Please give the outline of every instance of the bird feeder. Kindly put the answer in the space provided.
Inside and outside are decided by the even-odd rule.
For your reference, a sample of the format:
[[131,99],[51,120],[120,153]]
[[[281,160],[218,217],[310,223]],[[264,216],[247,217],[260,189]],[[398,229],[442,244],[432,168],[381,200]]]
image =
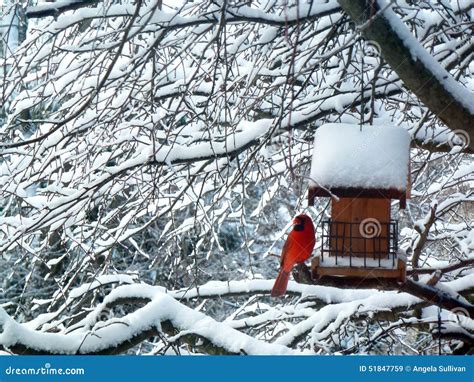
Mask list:
[[398,252],[398,222],[391,218],[391,200],[399,200],[399,208],[404,209],[410,192],[409,161],[410,137],[404,129],[392,126],[376,126],[348,124],[325,124],[316,130],[310,184],[308,195],[309,205],[314,205],[315,198],[331,198],[331,209],[330,218],[322,221],[322,244],[320,253],[312,261],[312,273],[314,278],[325,276],[339,276],[369,278],[387,278],[405,280],[406,268],[405,259]]

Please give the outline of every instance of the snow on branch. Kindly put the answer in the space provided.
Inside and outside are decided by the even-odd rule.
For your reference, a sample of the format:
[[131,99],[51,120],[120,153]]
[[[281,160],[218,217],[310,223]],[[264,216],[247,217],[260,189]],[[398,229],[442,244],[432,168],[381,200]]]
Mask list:
[[271,25],[290,25],[301,22],[320,18],[340,12],[340,7],[336,0],[331,0],[324,4],[318,4],[315,6],[309,2],[300,4],[300,6],[296,8],[291,8],[284,13],[286,14],[274,14],[266,10],[248,6],[242,6],[228,7],[227,11],[230,16],[226,16],[228,21],[241,21],[261,23]]
[[[327,3],[314,6],[310,3],[302,5],[297,13],[294,8],[284,15],[273,13],[266,9],[253,7],[245,5],[226,5],[226,20],[230,22],[248,22],[279,26],[290,25],[304,21],[309,21],[340,12],[340,7],[336,0],[332,0]],[[51,3],[28,7],[26,11],[26,16],[31,19],[52,16],[57,16],[65,12],[78,9],[101,2],[101,0],[67,0],[65,1],[58,1]],[[195,25],[205,23],[219,23],[221,10],[215,6],[212,13],[200,18],[184,18],[180,17],[171,25],[178,26]],[[152,21],[157,22],[168,21],[177,17],[167,17],[169,13],[162,11],[156,13],[155,17]],[[115,6],[113,12],[119,16],[119,9],[126,10],[126,6],[119,7]],[[87,17],[94,17],[91,12]],[[150,6],[155,7],[156,2]],[[106,12],[104,16],[110,16]]]
[[[13,55],[0,62],[5,73],[0,114],[0,212],[0,259],[5,288],[0,301],[12,318],[20,310],[27,322],[17,326],[4,316],[13,333],[45,334],[71,339],[77,348],[62,348],[68,352],[122,352],[142,341],[139,352],[154,346],[185,348],[186,343],[197,353],[252,353],[252,347],[238,350],[191,326],[177,324],[175,312],[186,313],[182,303],[223,320],[223,324],[270,346],[277,340],[324,353],[341,350],[356,337],[343,331],[365,319],[378,327],[371,314],[395,321],[434,306],[471,312],[466,297],[472,290],[472,223],[468,217],[473,170],[466,153],[473,152],[430,111],[379,54],[359,54],[366,45],[336,2],[229,2],[200,0],[179,2],[141,1],[125,4],[66,0],[35,9],[55,17],[33,20],[25,38]],[[396,281],[320,279],[317,285],[289,284],[288,296],[279,301],[268,298],[276,265],[272,257],[259,256],[280,244],[290,214],[305,207],[305,176],[309,171],[315,131],[325,123],[359,123],[398,125],[411,133],[412,141],[431,151],[411,149],[412,196],[409,212],[400,222],[400,248],[412,256],[413,276],[419,272],[421,282],[398,285]],[[419,11],[400,1],[393,6],[413,35],[398,43],[401,60],[406,56],[407,71],[427,62],[411,42],[415,36],[440,65],[466,86],[473,86],[469,57],[473,53],[466,5],[431,2]],[[97,306],[116,284],[134,284],[144,280],[177,289],[153,288],[153,296],[138,291]],[[362,27],[364,33],[386,18],[382,31],[400,34],[383,13]],[[206,283],[211,278],[230,279],[251,273],[257,279]],[[326,201],[308,211],[315,218],[325,217]],[[149,308],[156,305],[172,311],[173,321]],[[139,309],[150,309],[153,317],[145,317],[144,327],[129,319],[144,318]],[[438,207],[431,227],[424,218],[436,201]],[[33,351],[29,344],[17,342],[16,352]],[[135,276],[107,275],[112,269]],[[449,96],[434,94],[435,100],[449,100]],[[116,337],[112,328],[127,328]],[[432,337],[429,329],[417,327],[426,336]],[[423,340],[412,346],[421,352]],[[389,39],[381,52],[395,44]],[[439,268],[434,277],[423,277]],[[408,324],[422,325],[419,319]]]
[[[188,307],[184,306],[169,295],[163,293],[162,289],[144,284],[129,285],[119,286],[110,293],[98,307],[79,323],[75,325],[76,329],[66,334],[42,332],[31,330],[27,326],[19,324],[9,317],[4,310],[0,308],[0,345],[16,353],[31,354],[114,354],[119,349],[123,351],[144,339],[163,332],[163,325],[168,325],[168,332],[179,330],[179,335],[174,336],[175,341],[181,336],[191,335],[206,339],[212,346],[230,354],[295,354],[302,353],[281,345],[271,344],[255,339]],[[133,301],[134,299],[141,300],[150,300],[146,305],[123,317],[111,319],[107,321],[97,321],[98,315],[104,308],[111,305],[116,301],[124,300]]]
[[371,7],[367,7],[365,0],[352,1],[348,0],[337,0],[341,6],[361,28],[363,35],[380,47],[381,54],[408,88],[439,118],[453,131],[458,130],[467,132],[470,136],[469,147],[474,149],[474,94],[451,76],[424,48],[395,13],[390,5],[384,0],[377,0],[377,14],[372,14]]
[[435,304],[449,310],[462,309],[474,318],[474,306],[463,299],[457,292],[471,288],[474,284],[474,275],[468,275],[459,280],[451,282],[442,283],[436,288],[425,285],[409,280],[404,284],[399,285],[396,291],[373,291],[370,296],[333,305],[327,305],[309,317],[297,324],[276,341],[287,346],[294,346],[302,337],[311,331],[313,340],[317,342],[326,337],[345,320],[357,315],[387,311],[391,311],[406,307],[414,306],[423,301],[429,304]]
[[97,288],[102,287],[105,285],[118,283],[121,284],[132,284],[136,281],[136,277],[124,274],[115,274],[111,275],[103,275],[99,276],[93,281],[89,283],[83,284],[79,287],[72,289],[69,294],[68,297],[72,299],[79,298],[85,294]]
[[[116,166],[109,166],[104,169],[104,173],[91,177],[90,181],[82,184],[78,190],[65,196],[58,197],[54,202],[47,205],[42,205],[37,216],[28,220],[12,222],[11,227],[8,228],[9,234],[4,241],[0,241],[0,250],[8,248],[12,245],[16,245],[17,239],[26,232],[34,232],[41,226],[50,225],[70,219],[68,213],[73,206],[78,206],[78,202],[87,203],[97,192],[113,182],[118,176],[128,173],[137,168],[158,165],[166,165],[171,166],[173,164],[211,160],[223,157],[233,158],[250,146],[259,143],[259,138],[270,130],[272,125],[272,120],[265,119],[253,122],[249,121],[242,121],[238,128],[238,132],[233,135],[225,136],[221,139],[217,137],[212,141],[203,142],[185,146],[176,143],[168,146],[163,145],[153,152],[154,146],[150,143],[140,144],[133,157]],[[114,244],[116,240],[112,240],[109,245]],[[136,235],[137,229],[132,232]]]
[[56,16],[61,13],[71,10],[78,9],[90,5],[97,4],[102,0],[67,0],[65,1],[56,1],[49,3],[33,6],[28,7],[26,11],[26,16],[31,19],[44,17],[51,16]]
[[[290,283],[288,287],[289,292],[319,299],[327,305],[317,310],[308,309],[308,305],[302,301],[302,307],[285,313],[274,309],[257,316],[240,319],[229,319],[219,322],[182,304],[179,300],[197,298],[204,299],[235,295],[246,295],[268,294],[273,284],[273,280],[242,280],[228,282],[214,281],[193,289],[186,290],[168,291],[161,287],[135,283],[116,287],[86,316],[57,333],[52,333],[50,329],[57,326],[58,315],[48,313],[24,324],[17,323],[2,310],[0,314],[0,345],[14,353],[35,354],[113,354],[123,352],[150,337],[164,335],[169,342],[182,342],[211,354],[299,354],[301,350],[292,350],[303,337],[311,333],[311,342],[316,344],[329,336],[351,318],[409,308],[419,305],[423,300],[415,296],[397,291],[357,290],[346,290],[338,288]],[[301,321],[291,327],[273,343],[256,339],[237,330],[275,321],[287,315],[295,317],[302,317]],[[460,299],[457,306],[449,306],[450,301],[454,301],[457,292],[474,287],[474,276],[470,275],[451,282],[441,283],[435,291],[438,297],[431,296],[432,302],[443,300],[448,304],[444,308],[454,311],[461,306],[470,308]],[[88,283],[71,291],[68,301],[82,297],[88,291],[108,283],[131,282],[125,275],[103,276],[94,283]],[[138,306],[136,310],[121,317],[108,317],[104,320],[104,314],[123,304]],[[37,330],[40,320],[44,325],[49,318],[50,323]]]
[[[219,297],[246,294],[257,294],[259,293],[268,294],[274,284],[274,280],[242,280],[238,281],[212,281],[195,288],[167,292],[178,300],[186,299]],[[351,290],[315,285],[308,285],[290,281],[288,285],[287,292],[290,294],[298,295],[302,297],[310,297],[317,298],[327,303],[345,302],[363,298],[370,296],[375,290]]]

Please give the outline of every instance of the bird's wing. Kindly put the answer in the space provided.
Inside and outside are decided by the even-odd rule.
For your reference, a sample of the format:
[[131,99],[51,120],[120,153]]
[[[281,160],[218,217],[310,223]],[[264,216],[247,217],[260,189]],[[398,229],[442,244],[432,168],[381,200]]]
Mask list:
[[288,236],[281,253],[280,262],[281,267],[283,267],[285,260],[291,251],[294,246],[294,240],[291,234],[291,232]]

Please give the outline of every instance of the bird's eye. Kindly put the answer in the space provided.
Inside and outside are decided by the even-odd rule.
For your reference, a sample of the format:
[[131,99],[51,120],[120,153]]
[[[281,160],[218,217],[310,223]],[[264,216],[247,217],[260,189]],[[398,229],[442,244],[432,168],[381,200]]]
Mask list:
[[304,221],[301,219],[297,219],[297,221],[295,225],[294,223],[293,230],[298,231],[303,231],[304,227]]
[[303,224],[297,224],[293,226],[293,230],[296,231],[303,231],[304,227]]

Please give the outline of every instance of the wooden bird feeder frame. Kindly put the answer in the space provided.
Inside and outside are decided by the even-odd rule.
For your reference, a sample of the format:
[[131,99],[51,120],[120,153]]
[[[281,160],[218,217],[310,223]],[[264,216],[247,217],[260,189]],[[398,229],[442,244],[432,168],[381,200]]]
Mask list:
[[[333,187],[329,184],[312,183],[309,188],[308,195],[308,204],[313,207],[316,197],[331,198],[331,211],[330,218],[322,221],[320,228],[322,242],[319,255],[313,258],[311,269],[313,279],[317,280],[324,276],[331,276],[367,279],[394,279],[403,283],[406,279],[406,259],[400,252],[398,246],[398,222],[391,217],[391,200],[398,200],[400,208],[404,209],[410,192],[409,165],[409,146],[402,158],[406,158],[407,168],[401,172],[406,178],[406,183],[401,188],[368,187],[352,186],[349,179],[345,187]],[[328,161],[322,171],[337,172],[337,168],[333,168],[333,161]],[[313,166],[318,165],[317,149],[315,143],[315,153],[313,159]],[[345,144],[345,149],[350,149],[350,144]],[[377,167],[377,157],[372,160]],[[335,147],[336,152],[338,148],[337,141]],[[337,151],[334,155],[337,161]],[[333,130],[339,126],[332,126]]]
[[395,267],[397,257],[398,243],[398,221],[392,220],[388,223],[380,223],[381,233],[373,237],[364,237],[359,234],[360,223],[348,222],[339,222],[328,219],[322,222],[322,237],[321,258],[324,262],[325,255],[334,258],[335,266],[347,259],[350,266],[361,264],[366,268],[370,262],[375,261],[381,268],[383,263],[387,263]]
[[[320,228],[322,243],[319,256],[313,258],[311,267],[313,278],[317,279],[323,276],[338,276],[368,278],[390,278],[405,281],[406,275],[406,262],[398,247],[398,221],[391,219],[390,212],[391,199],[363,197],[345,197],[339,192],[339,200],[332,198],[331,218],[322,221]],[[366,235],[360,229],[364,221],[374,224],[373,234]],[[317,194],[321,194],[320,190],[310,189],[310,197],[309,204],[314,206],[314,200],[311,196]]]

